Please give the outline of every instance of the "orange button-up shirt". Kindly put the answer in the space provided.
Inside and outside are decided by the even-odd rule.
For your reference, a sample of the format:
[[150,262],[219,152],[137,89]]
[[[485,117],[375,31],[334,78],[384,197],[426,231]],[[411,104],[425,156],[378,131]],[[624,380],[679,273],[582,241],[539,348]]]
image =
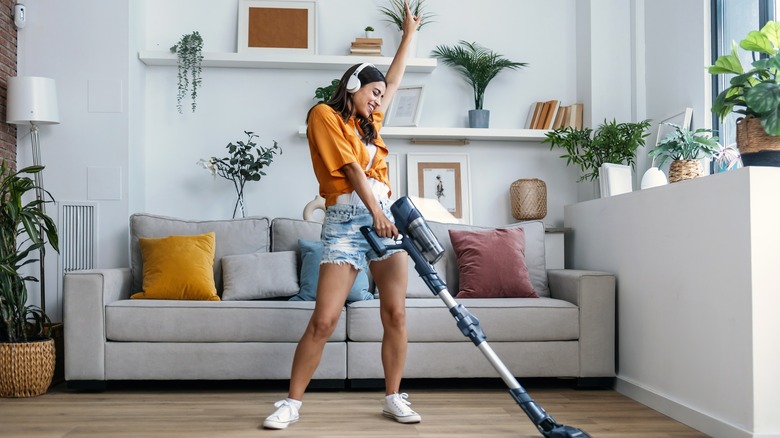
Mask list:
[[[312,109],[309,115],[308,122],[307,134],[313,168],[320,186],[319,191],[321,196],[325,198],[326,207],[335,204],[339,195],[353,192],[354,188],[341,170],[344,165],[356,162],[364,169],[368,166],[370,158],[369,154],[358,133],[362,131],[356,126],[355,119],[350,119],[346,124],[334,109],[325,104],[319,104]],[[379,135],[384,114],[376,110],[372,115],[374,127],[377,133],[377,137],[374,143],[377,149],[371,168],[365,171],[367,177],[376,179],[389,187],[388,170],[385,158],[388,154],[388,149]]]

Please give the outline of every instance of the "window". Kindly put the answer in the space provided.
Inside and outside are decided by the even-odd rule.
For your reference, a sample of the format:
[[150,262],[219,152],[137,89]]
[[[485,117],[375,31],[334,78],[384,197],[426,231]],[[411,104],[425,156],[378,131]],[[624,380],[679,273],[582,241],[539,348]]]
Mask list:
[[[780,5],[780,0],[712,0],[712,63],[714,63],[718,56],[731,52],[732,41],[738,44],[750,31],[760,29],[766,22],[775,19],[774,14],[779,8],[776,4]],[[713,113],[713,127],[717,131],[721,144],[728,145],[736,142],[736,120],[738,115],[733,113],[721,122],[718,116]],[[725,88],[730,77],[723,75],[713,76],[713,98]],[[748,53],[743,53],[742,65],[748,65],[753,61]]]

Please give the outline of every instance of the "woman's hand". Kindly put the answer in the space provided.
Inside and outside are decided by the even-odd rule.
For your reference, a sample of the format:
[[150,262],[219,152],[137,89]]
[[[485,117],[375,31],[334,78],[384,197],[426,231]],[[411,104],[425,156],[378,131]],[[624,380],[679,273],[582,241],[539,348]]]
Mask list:
[[397,239],[399,234],[397,229],[395,225],[385,216],[383,212],[380,211],[380,213],[373,216],[374,220],[373,226],[375,231],[378,236],[387,238],[388,237],[392,237],[393,239]]
[[404,6],[406,11],[404,21],[402,25],[402,30],[405,35],[411,35],[419,29],[422,19],[422,17],[417,16],[413,16],[411,11],[407,0],[404,0]]

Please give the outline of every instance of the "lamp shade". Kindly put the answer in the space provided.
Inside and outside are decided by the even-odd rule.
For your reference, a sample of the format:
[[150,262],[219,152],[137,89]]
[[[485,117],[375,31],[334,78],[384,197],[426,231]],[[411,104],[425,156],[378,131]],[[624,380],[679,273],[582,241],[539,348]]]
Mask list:
[[12,124],[34,124],[39,125],[60,123],[59,116],[55,80],[50,78],[27,76],[20,77],[9,77],[8,82],[6,116],[6,122]]

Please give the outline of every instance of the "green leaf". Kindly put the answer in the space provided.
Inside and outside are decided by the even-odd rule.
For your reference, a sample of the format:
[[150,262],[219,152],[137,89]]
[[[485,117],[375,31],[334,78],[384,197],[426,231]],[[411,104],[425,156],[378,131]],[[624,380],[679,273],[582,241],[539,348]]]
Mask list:
[[728,55],[722,55],[718,58],[713,66],[710,66],[708,70],[710,74],[742,74],[744,71],[741,61],[737,53],[736,45],[732,43],[732,52]]
[[749,89],[745,93],[745,100],[749,107],[750,107],[759,114],[777,110],[778,106],[780,106],[780,87],[777,83],[763,82]]
[[764,129],[769,135],[776,136],[780,136],[780,112],[776,107],[774,110],[769,112],[765,114],[760,117],[761,123]]
[[770,56],[775,54],[775,51],[769,38],[764,34],[758,31],[751,31],[746,37],[745,39],[740,42],[740,47],[745,50],[759,52]]
[[780,23],[773,21],[769,21],[763,27],[760,32],[767,37],[776,50],[780,46]]

